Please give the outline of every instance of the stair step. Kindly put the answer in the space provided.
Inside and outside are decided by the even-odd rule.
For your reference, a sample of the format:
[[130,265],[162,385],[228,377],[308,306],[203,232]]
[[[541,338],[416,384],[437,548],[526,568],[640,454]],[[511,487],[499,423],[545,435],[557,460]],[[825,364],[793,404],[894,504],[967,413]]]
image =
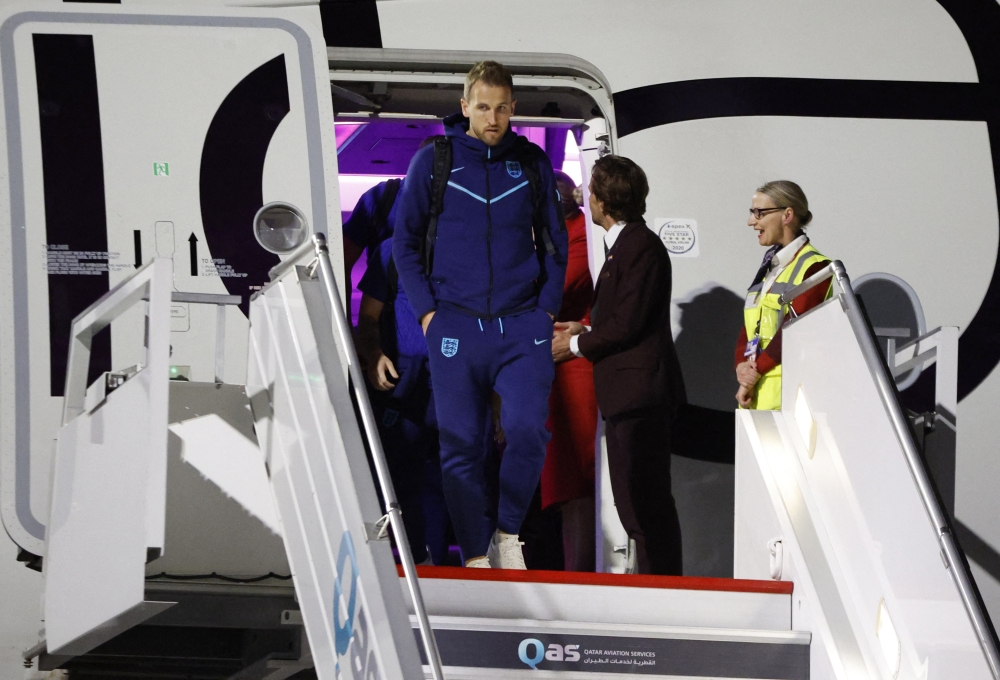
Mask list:
[[421,589],[429,615],[473,619],[560,621],[614,625],[777,631],[791,631],[792,582],[705,578],[539,571],[483,570],[447,567],[418,567]]
[[[465,617],[430,617],[448,678],[485,677],[484,672],[503,670],[506,678],[513,671],[530,672],[547,671],[562,678],[579,676],[588,678],[640,674],[662,677],[763,678],[778,680],[808,680],[810,632],[748,630],[520,620],[516,621]],[[414,634],[419,637],[413,617]]]

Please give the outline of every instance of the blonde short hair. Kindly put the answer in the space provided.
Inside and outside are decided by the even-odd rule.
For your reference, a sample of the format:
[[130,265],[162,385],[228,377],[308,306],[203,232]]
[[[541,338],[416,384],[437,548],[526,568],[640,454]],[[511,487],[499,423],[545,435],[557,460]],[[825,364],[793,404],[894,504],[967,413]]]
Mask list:
[[475,64],[466,76],[463,95],[465,100],[469,100],[471,88],[477,82],[481,81],[489,86],[508,88],[512,97],[514,92],[512,75],[506,67],[496,61],[486,60]]

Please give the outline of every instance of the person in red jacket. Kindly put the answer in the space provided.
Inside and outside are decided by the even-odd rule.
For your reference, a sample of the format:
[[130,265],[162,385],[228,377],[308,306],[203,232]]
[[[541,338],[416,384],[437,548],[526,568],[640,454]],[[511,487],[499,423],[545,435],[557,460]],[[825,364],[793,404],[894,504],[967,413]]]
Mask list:
[[[595,525],[595,446],[598,410],[593,379],[593,366],[586,358],[572,357],[557,364],[549,405],[550,413],[547,425],[552,437],[548,444],[541,480],[541,500],[543,509],[557,504],[561,511],[565,570],[570,571],[594,571],[596,566]],[[555,175],[565,215],[569,241],[568,257],[562,302],[556,322],[576,321],[590,326],[590,306],[593,296],[593,283],[589,268],[586,217],[574,198],[575,182],[566,174],[556,170]]]

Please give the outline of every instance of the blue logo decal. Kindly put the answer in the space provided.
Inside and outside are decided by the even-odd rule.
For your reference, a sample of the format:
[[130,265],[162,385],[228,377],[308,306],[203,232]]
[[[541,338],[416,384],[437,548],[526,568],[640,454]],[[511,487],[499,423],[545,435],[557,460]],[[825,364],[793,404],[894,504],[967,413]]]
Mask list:
[[[536,639],[530,638],[521,641],[518,648],[519,660],[532,668],[538,671],[537,666],[545,657],[545,648],[542,642]],[[528,653],[529,647],[534,647],[534,655],[529,658]]]
[[520,163],[517,161],[506,161],[506,168],[509,175],[513,178],[518,179],[522,174],[522,169]]
[[[337,575],[334,586],[333,607],[333,617],[335,636],[335,646],[338,655],[345,655],[353,635],[355,611],[358,591],[358,572],[356,555],[352,539],[349,532],[345,532],[342,539],[336,564]],[[341,626],[342,601],[344,594],[345,563],[349,561],[350,594],[346,603],[345,620]]]
[[451,338],[443,338],[442,340],[441,351],[444,356],[448,358],[455,356],[458,350],[459,340]]

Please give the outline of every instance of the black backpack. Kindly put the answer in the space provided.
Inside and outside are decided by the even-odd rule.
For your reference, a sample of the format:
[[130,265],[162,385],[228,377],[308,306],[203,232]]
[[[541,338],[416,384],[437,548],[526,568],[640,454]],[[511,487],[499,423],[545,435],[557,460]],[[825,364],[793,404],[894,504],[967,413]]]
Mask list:
[[[547,254],[554,257],[557,253],[548,230],[544,227],[547,196],[543,195],[538,167],[544,156],[544,152],[520,135],[514,143],[513,152],[514,156],[520,163],[529,183],[533,210],[533,228],[537,252],[540,260]],[[421,250],[421,258],[426,276],[430,277],[433,267],[433,253],[437,237],[437,223],[444,206],[444,197],[450,177],[452,162],[452,148],[450,138],[435,139],[431,199],[431,212]],[[561,231],[566,231],[565,218],[562,209],[561,201],[555,201]]]

